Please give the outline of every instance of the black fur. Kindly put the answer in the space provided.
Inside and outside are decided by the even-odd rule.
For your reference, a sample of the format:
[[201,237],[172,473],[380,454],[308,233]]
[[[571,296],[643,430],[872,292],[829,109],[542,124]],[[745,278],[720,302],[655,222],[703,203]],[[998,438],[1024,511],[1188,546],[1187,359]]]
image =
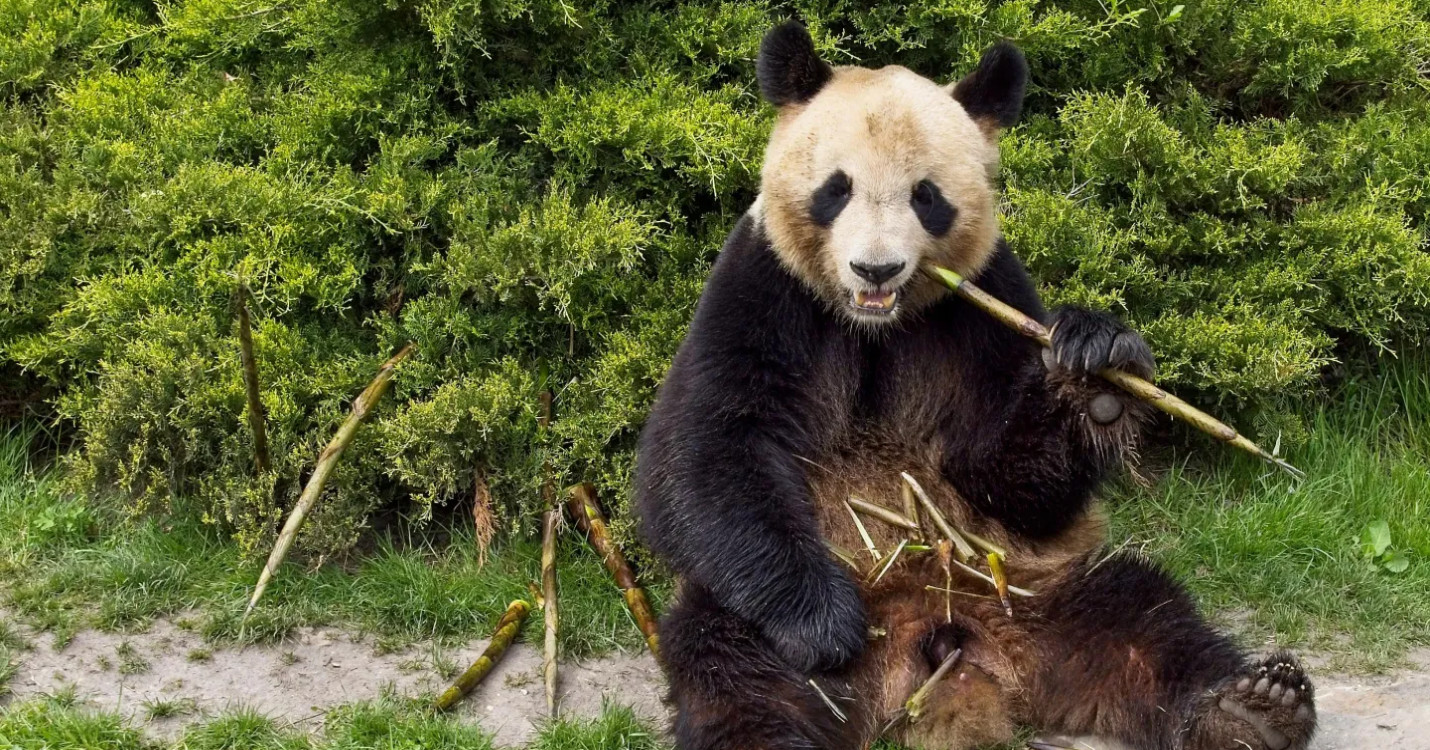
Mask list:
[[1024,54],[1011,43],[1001,42],[984,53],[976,70],[958,82],[953,91],[953,96],[975,120],[990,119],[1001,128],[1010,128],[1018,123],[1025,94],[1029,72]]
[[[861,652],[867,624],[856,585],[828,554],[817,529],[801,457],[816,455],[829,436],[824,427],[851,413],[873,419],[892,412],[897,401],[948,393],[948,402],[927,430],[944,446],[946,478],[978,509],[1018,533],[1041,537],[1061,531],[1081,514],[1109,462],[1083,443],[1081,405],[1065,403],[1052,394],[1037,346],[951,295],[902,330],[875,338],[853,331],[780,264],[768,242],[747,217],[735,228],[709,278],[689,333],[678,353],[641,438],[636,492],[646,541],[684,578],[708,590],[725,608],[757,626],[791,665],[804,672],[840,666]],[[1047,317],[1021,263],[1002,245],[978,281],[988,292],[1040,319]],[[951,385],[938,379],[954,360],[963,380]]]
[[[942,474],[969,503],[1013,532],[1038,539],[1062,531],[1079,518],[1112,459],[1085,440],[1087,417],[1056,385],[1064,372],[1078,378],[1107,365],[1149,373],[1152,362],[1140,339],[1112,317],[1070,307],[1055,315],[1057,363],[1046,367],[1038,347],[955,296],[948,296],[915,318],[872,335],[851,327],[782,266],[760,229],[746,216],[726,242],[640,440],[636,496],[643,537],[681,576],[681,595],[662,625],[663,661],[670,680],[678,748],[856,748],[877,728],[866,701],[849,700],[841,722],[810,685],[809,676],[840,706],[854,691],[847,679],[865,645],[868,626],[859,587],[828,553],[819,534],[802,459],[855,430],[943,393],[945,402],[924,424],[900,424],[902,433],[937,442],[945,457]],[[1284,691],[1231,693],[1255,667],[1227,638],[1208,627],[1185,592],[1157,568],[1131,555],[1083,562],[1020,615],[1039,659],[1017,719],[1044,730],[1098,733],[1155,750],[1241,748],[1280,750],[1219,704],[1230,700],[1255,711],[1280,711],[1275,722],[1300,750],[1314,726],[1313,708],[1286,702]],[[1002,243],[976,281],[986,291],[1037,319],[1048,320],[1032,282],[1018,259]],[[956,625],[934,630],[921,644],[930,669],[967,635]],[[1305,676],[1283,668],[1285,686]]]
[[757,78],[762,96],[771,103],[780,106],[806,102],[821,90],[832,76],[832,68],[819,57],[807,29],[799,22],[791,20],[772,28],[763,38],[757,62]]
[[833,173],[811,196],[809,213],[812,221],[820,227],[829,227],[848,204],[851,196],[852,186],[849,176],[841,170]]
[[935,183],[928,180],[922,180],[915,187],[911,195],[910,203],[921,224],[927,232],[936,237],[941,237],[947,233],[952,226],[957,213],[956,208],[949,203]]

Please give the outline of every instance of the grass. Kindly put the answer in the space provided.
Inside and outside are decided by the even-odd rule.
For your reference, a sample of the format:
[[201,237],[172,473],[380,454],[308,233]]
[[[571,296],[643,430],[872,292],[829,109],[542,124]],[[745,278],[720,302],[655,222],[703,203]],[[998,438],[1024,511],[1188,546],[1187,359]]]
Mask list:
[[[1422,356],[1387,365],[1375,377],[1357,377],[1338,388],[1334,399],[1309,415],[1310,439],[1290,452],[1291,461],[1309,474],[1299,486],[1282,474],[1210,444],[1197,452],[1213,454],[1206,463],[1183,462],[1148,489],[1122,487],[1113,503],[1114,539],[1131,539],[1187,583],[1206,606],[1241,631],[1252,645],[1273,643],[1309,647],[1331,654],[1335,667],[1375,671],[1399,664],[1410,649],[1430,645],[1430,358]],[[1380,521],[1390,529],[1391,551],[1407,559],[1408,567],[1396,574],[1372,563],[1362,548],[1361,534]]]
[[[0,746],[10,750],[368,750],[493,750],[491,738],[478,728],[441,716],[413,703],[391,698],[341,707],[328,714],[321,735],[313,736],[285,727],[251,710],[240,709],[193,725],[171,744],[145,738],[116,714],[93,711],[76,705],[70,696],[31,700],[0,711]],[[607,705],[600,716],[592,720],[559,721],[546,724],[524,750],[661,750],[667,747],[653,728],[638,719],[628,708]]]
[[[220,644],[276,641],[297,626],[338,625],[371,635],[388,651],[423,639],[454,643],[487,636],[511,599],[528,597],[528,583],[539,580],[539,544],[533,540],[509,540],[494,546],[483,566],[470,528],[439,528],[380,538],[373,552],[351,563],[307,570],[299,563],[287,563],[247,622],[240,616],[262,560],[246,560],[221,531],[180,513],[163,518],[120,519],[110,516],[102,505],[63,495],[51,473],[33,470],[27,450],[31,432],[15,428],[0,438],[0,582],[0,601],[41,629],[53,630],[62,642],[77,628],[92,627],[121,632],[140,631],[158,616],[175,616]],[[562,653],[577,658],[619,649],[641,649],[644,645],[616,587],[586,543],[573,528],[558,547],[558,567],[564,620],[572,625],[561,630]],[[657,583],[651,592],[658,602],[669,586]]]

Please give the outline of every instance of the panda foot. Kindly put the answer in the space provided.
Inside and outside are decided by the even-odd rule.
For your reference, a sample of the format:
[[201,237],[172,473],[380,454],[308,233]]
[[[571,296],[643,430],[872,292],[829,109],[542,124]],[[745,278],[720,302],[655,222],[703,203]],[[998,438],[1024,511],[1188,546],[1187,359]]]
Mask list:
[[1279,652],[1251,665],[1240,675],[1225,682],[1217,692],[1208,717],[1203,718],[1203,726],[1210,741],[1199,745],[1209,750],[1216,748],[1249,748],[1257,750],[1302,750],[1307,746],[1315,727],[1314,689],[1296,658],[1289,653]]

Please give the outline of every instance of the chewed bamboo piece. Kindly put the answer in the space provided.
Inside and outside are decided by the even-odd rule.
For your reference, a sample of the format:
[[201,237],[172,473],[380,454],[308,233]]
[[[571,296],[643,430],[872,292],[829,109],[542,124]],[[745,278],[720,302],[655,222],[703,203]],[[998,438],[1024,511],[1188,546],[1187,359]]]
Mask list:
[[569,489],[568,507],[578,526],[585,534],[622,591],[625,600],[653,655],[660,659],[657,622],[644,591],[636,582],[635,576],[621,551],[610,537],[605,519],[596,503],[594,486],[584,482]]
[[523,600],[513,600],[499,621],[491,640],[476,661],[463,672],[452,685],[439,696],[435,703],[437,710],[446,710],[467,695],[486,677],[497,662],[502,658],[530,611],[530,604]]
[[881,735],[886,733],[900,722],[906,720],[911,723],[915,723],[922,715],[928,696],[937,685],[958,662],[962,655],[962,649],[954,649],[944,660],[928,679],[910,696],[899,710],[884,726]]
[[376,376],[355,400],[350,414],[320,456],[312,474],[288,518],[260,575],[245,612],[245,618],[253,610],[276,571],[286,557],[305,518],[321,494],[327,480],[345,450],[352,441],[358,428],[390,385],[397,365],[409,357],[416,347],[409,343],[380,366]]
[[901,477],[909,486],[922,504],[926,513],[930,518],[939,532],[946,539],[954,546],[961,560],[966,561],[976,558],[976,552],[960,532],[950,525],[934,503],[914,477],[906,472],[901,472]]
[[1007,616],[1011,618],[1013,614],[1009,592],[1009,586],[1006,574],[1002,564],[1002,556],[996,552],[988,552],[987,559],[998,596]]
[[918,532],[919,528],[916,522],[906,515],[897,512],[880,505],[851,496],[848,501],[852,508],[859,513],[874,518],[892,526],[913,532]]
[[[1306,474],[1272,452],[1268,452],[1226,424],[1197,409],[1176,396],[1141,378],[1120,370],[1108,368],[1097,372],[1098,376],[1118,386],[1139,399],[1176,418],[1182,419],[1215,438],[1248,452],[1284,470],[1297,479],[1303,479]],[[955,271],[932,265],[929,271],[958,295],[996,318],[1010,328],[1041,343],[1045,347],[1051,347],[1050,331],[1036,320],[978,288]]]
[[883,557],[873,541],[871,536],[856,512],[851,502],[846,501],[846,506],[857,530],[870,555],[875,563],[879,562]]

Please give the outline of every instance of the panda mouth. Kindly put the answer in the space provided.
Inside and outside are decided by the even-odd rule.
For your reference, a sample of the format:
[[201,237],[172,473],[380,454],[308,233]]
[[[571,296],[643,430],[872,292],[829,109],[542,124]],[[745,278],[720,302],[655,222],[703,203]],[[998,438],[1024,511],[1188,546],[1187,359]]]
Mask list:
[[898,303],[897,290],[867,292],[863,291],[855,292],[850,305],[860,313],[875,315],[892,315]]

